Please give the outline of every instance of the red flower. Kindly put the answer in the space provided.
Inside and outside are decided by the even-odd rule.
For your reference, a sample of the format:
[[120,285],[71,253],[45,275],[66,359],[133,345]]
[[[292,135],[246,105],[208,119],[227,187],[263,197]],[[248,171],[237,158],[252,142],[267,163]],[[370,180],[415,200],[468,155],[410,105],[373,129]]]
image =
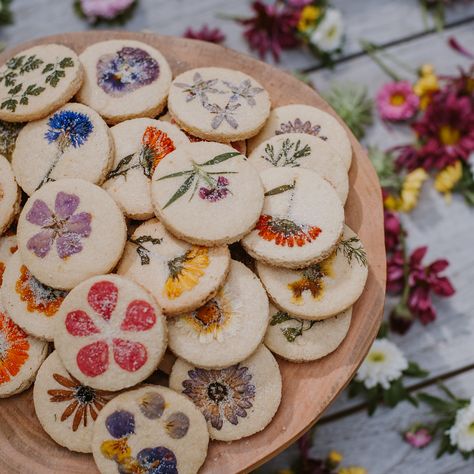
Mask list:
[[183,35],[186,38],[199,40],[219,44],[223,42],[226,38],[225,36],[219,28],[209,28],[207,24],[205,24],[198,30],[194,30],[190,27],[188,27]]
[[396,251],[399,245],[400,241],[400,236],[403,231],[401,225],[398,215],[392,212],[385,210],[384,213],[385,240],[386,252],[388,253],[392,253]]

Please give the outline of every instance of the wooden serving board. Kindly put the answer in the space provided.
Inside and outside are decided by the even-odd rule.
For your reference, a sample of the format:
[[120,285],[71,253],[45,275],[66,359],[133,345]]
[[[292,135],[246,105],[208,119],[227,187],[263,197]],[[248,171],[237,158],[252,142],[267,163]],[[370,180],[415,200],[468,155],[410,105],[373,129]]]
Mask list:
[[[354,307],[352,322],[348,336],[339,348],[329,356],[311,363],[295,364],[279,360],[283,381],[282,403],[274,419],[266,429],[251,437],[231,443],[211,442],[207,459],[200,472],[208,474],[231,474],[241,472],[249,472],[283,450],[311,427],[351,379],[370,347],[379,327],[384,303],[386,268],[381,192],[376,174],[360,144],[348,130],[353,148],[353,159],[350,174],[350,191],[346,206],[346,221],[360,236],[366,248],[369,262],[369,275],[364,293]],[[262,83],[270,93],[273,107],[294,103],[313,105],[336,115],[333,111],[314,90],[300,82],[295,77],[276,68],[224,47],[198,41],[140,33],[95,31],[51,36],[23,44],[0,55],[0,64],[4,63],[12,54],[37,44],[60,43],[70,47],[79,53],[92,43],[110,39],[132,39],[142,41],[159,49],[167,58],[175,75],[192,68],[206,66],[217,66],[237,69],[249,74]],[[55,444],[42,429],[35,415],[31,389],[21,395],[0,401],[0,472],[48,474],[97,473],[92,456],[73,453]]]

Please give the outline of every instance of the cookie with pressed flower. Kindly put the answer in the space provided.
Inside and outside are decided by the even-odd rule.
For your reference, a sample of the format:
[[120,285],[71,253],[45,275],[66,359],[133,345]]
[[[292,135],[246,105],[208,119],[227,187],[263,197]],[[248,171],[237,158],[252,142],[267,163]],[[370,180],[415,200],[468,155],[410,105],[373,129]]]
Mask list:
[[302,168],[274,167],[263,171],[260,175],[265,189],[265,198],[263,210],[254,229],[241,240],[242,244],[247,252],[257,260],[273,265],[291,268],[301,268],[324,259],[332,252],[339,240],[343,231],[344,211],[340,198],[332,185],[313,170]]
[[285,359],[294,362],[303,362],[317,360],[327,355],[337,349],[348,333],[351,321],[352,311],[351,307],[336,315],[321,321],[301,319],[295,317],[270,305],[270,323],[265,336],[265,345],[274,353]]
[[250,76],[237,70],[214,67],[205,67],[186,71],[175,78],[171,85],[168,100],[168,109],[172,117],[178,125],[189,133],[203,139],[221,142],[228,142],[246,139],[255,135],[260,131],[269,115],[271,105],[269,95],[262,85]]
[[137,41],[120,39],[95,43],[85,49],[80,58],[85,70],[84,82],[76,97],[78,101],[87,105],[94,109],[109,123],[116,123],[129,119],[139,117],[156,117],[165,107],[172,76],[171,70],[167,61],[160,51],[147,44]]
[[264,345],[260,345],[256,351],[244,361],[219,370],[208,370],[194,366],[181,359],[177,360],[173,367],[170,377],[169,385],[172,389],[182,393],[189,397],[206,418],[211,439],[226,441],[231,441],[252,435],[262,430],[270,423],[278,409],[281,400],[282,390],[282,381],[278,364],[273,355]]
[[29,334],[48,341],[52,341],[54,337],[54,328],[58,311],[68,291],[55,289],[43,284],[34,277],[23,263],[20,255],[17,251],[9,260],[4,275],[1,296],[2,303],[11,319]]
[[111,128],[111,131],[115,145],[115,155],[112,167],[106,175],[103,187],[114,199],[127,217],[139,220],[149,219],[154,216],[151,200],[151,178],[159,162],[179,147],[190,141],[178,127],[167,122],[145,118],[139,118],[125,121]]
[[291,133],[303,133],[312,135],[325,142],[339,154],[347,169],[349,169],[352,159],[352,149],[349,137],[343,125],[332,115],[316,107],[300,104],[292,104],[278,107],[272,110],[269,117],[260,133],[247,142],[248,153],[251,153],[259,144],[276,135]]
[[113,142],[107,125],[95,111],[84,105],[76,103],[69,103],[46,118],[28,123],[19,133],[12,159],[12,166],[18,183],[29,196],[47,182],[67,178],[80,178],[95,184],[101,184],[112,164],[113,156]]
[[54,182],[47,183],[34,193],[26,203],[20,215],[17,229],[18,245],[23,263],[41,283],[59,289],[70,289],[91,276],[107,272],[114,268],[121,256],[126,242],[126,227],[124,218],[119,208],[106,191],[86,181],[78,179],[65,179]]
[[12,255],[16,252],[17,248],[17,239],[15,234],[4,234],[0,239],[0,287],[2,286],[3,278],[4,273],[9,260]]
[[16,181],[10,164],[6,158],[0,155],[0,235],[2,235],[8,228],[20,210],[20,205],[21,193]]
[[200,308],[168,319],[169,343],[169,348],[176,356],[180,357],[197,366],[205,368],[223,368],[244,360],[254,352],[263,339],[269,320],[268,298],[262,285],[256,275],[242,263],[232,260],[229,274],[224,284],[215,296]]
[[19,133],[25,124],[21,122],[7,122],[0,119],[0,155],[6,156],[7,160],[11,161],[16,142],[17,137]]
[[144,287],[153,295],[165,314],[172,315],[194,310],[201,306],[214,296],[224,281],[230,266],[230,253],[227,246],[211,247],[204,247],[192,245],[176,238],[155,218],[144,223],[137,228],[128,240],[123,257],[118,266],[117,273],[132,279]]
[[69,373],[85,384],[101,390],[118,390],[133,386],[150,376],[156,369],[166,349],[167,335],[165,319],[156,303],[150,294],[135,282],[121,276],[109,274],[92,277],[74,288],[65,298],[58,313],[54,339],[55,346],[62,361]]
[[340,313],[354,304],[363,292],[368,274],[368,265],[366,253],[359,237],[346,225],[342,238],[332,254],[325,260],[298,270],[274,267],[257,261],[257,272],[271,299],[278,308],[290,314],[294,317],[310,320],[318,320],[325,319]]
[[81,87],[84,75],[82,66],[76,53],[68,47],[58,44],[43,44],[22,51],[9,58],[0,68],[0,119],[10,122],[25,122],[43,118],[69,101]]
[[211,142],[201,142],[184,145],[170,154],[167,158],[159,163],[152,178],[152,201],[155,213],[162,223],[176,236],[197,245],[213,246],[235,242],[252,229],[259,218],[263,203],[263,188],[258,172],[246,161],[245,157],[228,145]]
[[314,170],[334,187],[343,203],[345,203],[348,194],[349,186],[347,169],[338,153],[325,142],[311,135],[300,133],[287,133],[272,137],[258,145],[248,157],[249,161],[257,170],[262,171],[271,167],[306,168]]

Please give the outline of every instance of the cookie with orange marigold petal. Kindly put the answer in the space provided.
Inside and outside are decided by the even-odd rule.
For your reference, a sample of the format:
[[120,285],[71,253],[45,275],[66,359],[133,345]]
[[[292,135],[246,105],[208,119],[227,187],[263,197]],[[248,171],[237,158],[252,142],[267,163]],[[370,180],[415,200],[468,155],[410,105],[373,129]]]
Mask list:
[[227,246],[211,247],[203,247],[192,245],[176,238],[156,219],[152,219],[139,226],[128,240],[123,257],[118,266],[117,273],[132,279],[148,290],[155,298],[165,314],[172,315],[194,310],[201,306],[214,296],[226,278],[230,265],[230,253]]
[[21,194],[20,189],[17,184],[10,164],[8,160],[4,156],[0,155],[0,236],[6,231],[20,210],[20,204]]
[[113,164],[106,176],[103,187],[117,203],[127,217],[140,220],[148,219],[154,216],[151,200],[151,178],[159,162],[167,157],[173,151],[190,141],[178,127],[167,122],[145,118],[128,120],[112,127],[111,131],[115,145],[115,152]]
[[16,252],[17,248],[17,241],[15,233],[10,235],[6,234],[0,238],[0,289],[3,281],[3,276],[8,262],[11,256]]
[[242,239],[242,244],[247,252],[257,260],[273,265],[291,268],[301,268],[324,259],[330,254],[337,244],[343,231],[344,211],[340,198],[333,187],[313,170],[302,168],[273,167],[265,170],[260,174],[265,190],[265,198],[263,210],[254,229]]

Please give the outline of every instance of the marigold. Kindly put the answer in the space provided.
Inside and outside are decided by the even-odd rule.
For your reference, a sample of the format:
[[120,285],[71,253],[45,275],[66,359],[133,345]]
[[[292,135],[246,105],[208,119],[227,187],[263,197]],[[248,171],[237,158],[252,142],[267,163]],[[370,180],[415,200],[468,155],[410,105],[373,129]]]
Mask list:
[[304,32],[316,23],[321,14],[321,8],[311,5],[306,5],[301,12],[297,27],[298,31]]
[[435,178],[434,185],[435,189],[439,192],[443,194],[447,202],[451,202],[452,198],[452,190],[460,180],[462,177],[462,173],[463,173],[461,161],[457,160],[455,163],[446,167],[437,174]]
[[153,126],[146,127],[146,129],[142,138],[142,146],[143,144],[142,153],[143,161],[149,169],[149,176],[152,176],[159,162],[168,154],[175,150],[175,147],[173,142],[166,133]]

